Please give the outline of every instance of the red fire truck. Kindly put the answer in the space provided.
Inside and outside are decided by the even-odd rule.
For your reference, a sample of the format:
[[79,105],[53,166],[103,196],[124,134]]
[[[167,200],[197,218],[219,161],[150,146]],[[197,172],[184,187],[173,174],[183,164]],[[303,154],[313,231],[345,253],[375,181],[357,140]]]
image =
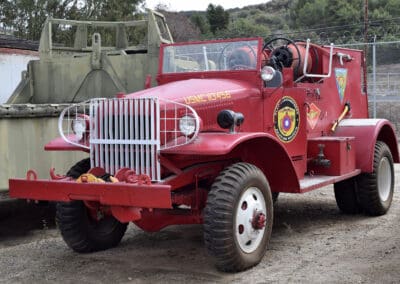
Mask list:
[[217,267],[225,271],[241,271],[260,262],[267,249],[273,222],[273,203],[280,193],[304,193],[333,183],[338,208],[343,212],[352,214],[362,212],[371,215],[381,215],[387,212],[391,204],[394,187],[394,164],[399,162],[397,141],[392,124],[384,119],[368,119],[368,108],[365,59],[362,51],[313,44],[309,41],[297,42],[283,38],[276,38],[266,42],[260,38],[167,44],[161,45],[157,87],[149,88],[150,77],[146,81],[144,90],[130,94],[118,94],[112,99],[99,98],[71,106],[63,111],[59,120],[60,137],[44,146],[47,151],[86,151],[89,157],[79,162],[63,176],[50,171],[51,180],[39,180],[34,170],[28,171],[26,179],[10,179],[10,196],[33,200],[48,200],[58,202],[56,216],[61,233],[68,246],[79,253],[106,249],[117,245],[125,233],[128,223],[132,222],[145,231],[157,231],[169,225],[184,224],[203,224],[206,247],[215,258]]

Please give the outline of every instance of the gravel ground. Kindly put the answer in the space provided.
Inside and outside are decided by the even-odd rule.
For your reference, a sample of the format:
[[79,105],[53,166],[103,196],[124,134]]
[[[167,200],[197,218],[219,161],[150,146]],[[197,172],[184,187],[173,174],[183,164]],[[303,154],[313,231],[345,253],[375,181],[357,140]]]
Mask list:
[[[400,180],[395,185],[395,194],[391,209],[386,215],[379,217],[369,217],[362,215],[349,216],[340,213],[336,206],[332,186],[301,195],[281,194],[276,205],[273,231],[269,250],[259,265],[247,271],[235,274],[221,273],[215,269],[212,258],[208,256],[203,244],[202,226],[173,226],[156,233],[146,233],[131,225],[121,243],[117,248],[90,254],[77,254],[67,248],[54,224],[51,210],[45,207],[39,208],[33,206],[15,207],[0,210],[0,283],[111,283],[152,283],[159,282],[212,283],[216,282],[259,283],[273,282],[284,283],[322,283],[400,283]],[[396,164],[396,174],[399,178],[400,166]]]

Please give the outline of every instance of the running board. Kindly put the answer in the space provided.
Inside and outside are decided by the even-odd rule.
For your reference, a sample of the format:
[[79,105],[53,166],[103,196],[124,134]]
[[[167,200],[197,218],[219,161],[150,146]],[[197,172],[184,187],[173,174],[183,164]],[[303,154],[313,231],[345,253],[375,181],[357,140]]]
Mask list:
[[353,171],[343,175],[337,176],[315,175],[311,176],[310,175],[306,175],[303,179],[299,181],[300,185],[300,192],[302,193],[306,192],[328,185],[350,178],[357,175],[361,173],[361,169],[357,169]]

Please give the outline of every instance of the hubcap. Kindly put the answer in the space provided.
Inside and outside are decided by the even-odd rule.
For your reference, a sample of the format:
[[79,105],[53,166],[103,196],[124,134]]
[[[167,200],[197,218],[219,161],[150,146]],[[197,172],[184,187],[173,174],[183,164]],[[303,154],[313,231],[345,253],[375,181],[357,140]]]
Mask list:
[[383,157],[380,162],[379,164],[378,173],[378,188],[379,196],[382,201],[386,201],[389,198],[391,190],[392,182],[392,174],[390,162],[388,158],[387,157]]
[[244,191],[237,206],[235,224],[235,233],[237,241],[241,249],[246,253],[252,253],[257,249],[263,238],[266,224],[266,206],[264,197],[261,191],[255,187],[250,187]]

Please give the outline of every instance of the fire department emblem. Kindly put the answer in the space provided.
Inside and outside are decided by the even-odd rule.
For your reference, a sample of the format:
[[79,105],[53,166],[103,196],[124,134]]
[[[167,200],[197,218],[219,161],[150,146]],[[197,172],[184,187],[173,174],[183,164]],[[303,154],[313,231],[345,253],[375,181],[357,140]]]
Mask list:
[[308,123],[311,128],[313,130],[318,122],[321,112],[321,110],[313,103],[310,104],[309,110],[307,114],[307,119]]
[[347,82],[347,69],[341,68],[335,68],[335,75],[337,88],[339,93],[340,100],[342,103],[344,98],[345,92],[345,90]]
[[275,108],[274,115],[274,129],[277,136],[281,141],[286,143],[290,142],[294,139],[297,134],[300,120],[299,115],[299,110],[297,105],[294,99],[290,97],[284,96],[277,104]]

